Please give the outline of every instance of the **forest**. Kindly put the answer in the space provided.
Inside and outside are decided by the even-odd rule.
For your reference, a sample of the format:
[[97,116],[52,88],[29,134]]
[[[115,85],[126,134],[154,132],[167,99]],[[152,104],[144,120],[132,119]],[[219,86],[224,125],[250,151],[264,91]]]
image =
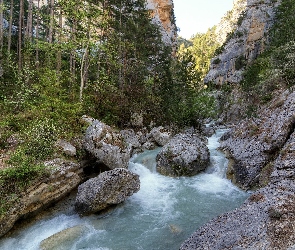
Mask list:
[[[31,180],[43,173],[44,167],[41,162],[55,154],[54,144],[58,138],[70,140],[82,134],[86,125],[80,122],[81,115],[87,115],[119,128],[127,128],[132,126],[130,122],[132,115],[139,114],[143,117],[144,126],[154,125],[197,126],[200,119],[215,116],[215,100],[201,80],[209,66],[210,56],[196,60],[189,49],[181,48],[175,53],[176,48],[163,42],[159,26],[153,22],[150,11],[146,9],[146,0],[127,1],[111,0],[84,1],[72,0],[47,1],[35,0],[0,0],[0,40],[0,151],[6,153],[11,151],[7,164],[13,167],[1,171],[2,189],[1,210],[5,211],[8,204],[6,194],[19,192]],[[202,47],[199,54],[204,55],[206,48]],[[203,60],[203,66],[196,66]]]

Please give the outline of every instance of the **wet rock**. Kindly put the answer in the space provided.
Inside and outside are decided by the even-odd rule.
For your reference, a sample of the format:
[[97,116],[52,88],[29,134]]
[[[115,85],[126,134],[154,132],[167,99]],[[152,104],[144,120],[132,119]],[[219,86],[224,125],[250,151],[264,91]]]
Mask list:
[[40,249],[43,250],[55,250],[70,249],[77,238],[81,237],[87,228],[84,226],[79,225],[79,226],[72,227],[61,231],[43,240],[40,244]]
[[294,226],[295,220],[295,214],[294,210],[295,200],[295,184],[293,180],[282,180],[275,184],[271,183],[266,187],[252,194],[241,207],[220,216],[207,223],[199,229],[188,239],[181,246],[180,250],[207,249],[267,249],[271,250],[280,249],[287,249],[295,244],[295,230]]
[[157,171],[163,175],[172,176],[192,176],[196,174],[205,169],[209,165],[210,161],[210,156],[209,151],[206,145],[206,138],[198,134],[196,134],[191,131],[188,131],[185,133],[178,134],[174,137],[165,145],[157,156]]
[[215,132],[215,129],[214,128],[209,126],[210,127],[203,127],[201,132],[202,132],[203,135],[207,137],[211,137]]
[[110,206],[118,204],[126,200],[130,196],[134,193],[138,192],[140,188],[140,183],[139,176],[125,169],[121,168],[118,168],[113,170],[102,173],[98,177],[90,179],[84,183],[79,186],[75,204],[75,210],[81,215],[86,215],[100,211]]
[[122,136],[124,140],[127,145],[128,150],[132,156],[135,153],[140,151],[141,149],[141,145],[139,141],[139,136],[136,134],[135,134],[134,130],[130,129],[126,130],[119,131]]

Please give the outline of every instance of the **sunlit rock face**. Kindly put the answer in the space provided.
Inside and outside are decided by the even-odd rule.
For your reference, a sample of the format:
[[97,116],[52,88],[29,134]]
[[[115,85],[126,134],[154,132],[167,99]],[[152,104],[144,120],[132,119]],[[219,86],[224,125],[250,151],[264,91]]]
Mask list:
[[232,10],[228,11],[224,16],[216,27],[216,31],[215,32],[217,36],[217,41],[221,44],[223,44],[226,40],[227,34],[231,32],[237,28],[237,22],[242,12],[245,11],[247,4],[247,0],[234,0]]
[[174,19],[174,5],[172,0],[147,0],[147,8],[152,11],[151,12],[153,18],[156,24],[157,23],[161,27],[161,31],[163,36],[163,40],[166,44],[170,44],[172,45],[176,43],[177,34],[176,29],[176,27]]
[[[264,50],[268,40],[267,33],[273,24],[275,15],[275,11],[281,1],[266,0],[262,1],[258,0],[236,0],[233,8],[232,13],[236,13],[233,21],[236,20],[236,25],[233,26],[232,33],[228,33],[228,38],[224,38],[226,37],[224,32],[220,32],[219,39],[220,43],[225,41],[224,47],[220,54],[212,59],[209,72],[205,78],[205,82],[212,82],[218,85],[221,85],[225,83],[239,83],[242,79],[242,73],[245,68],[245,66],[255,59]],[[230,27],[230,21],[225,22],[221,21],[216,30],[227,30],[232,31],[226,27]]]

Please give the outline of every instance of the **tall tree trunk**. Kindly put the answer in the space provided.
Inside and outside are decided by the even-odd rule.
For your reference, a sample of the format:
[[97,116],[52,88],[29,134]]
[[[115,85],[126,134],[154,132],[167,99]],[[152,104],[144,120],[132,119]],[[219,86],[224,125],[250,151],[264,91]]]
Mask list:
[[53,37],[54,21],[54,0],[50,0],[50,7],[49,5],[50,11],[50,20],[49,29],[48,38],[48,42],[51,43],[53,42]]
[[3,14],[4,4],[3,0],[0,0],[0,56],[2,60],[3,43],[3,32],[4,34],[3,29],[4,31],[3,22]]
[[89,66],[88,61],[88,53],[89,55],[88,48],[88,44],[85,50],[85,51],[81,60],[81,65],[80,76],[81,80],[80,85],[80,102],[84,101],[83,100],[83,92],[85,85],[86,79],[85,75],[86,76],[88,69]]
[[0,76],[4,75],[3,74],[2,62],[3,60],[2,61],[3,55],[3,32],[4,34],[3,29],[4,31],[3,22],[3,13],[4,5],[3,0],[0,0]]
[[[62,38],[62,31],[63,25],[62,20],[63,22],[62,10],[62,6],[60,6],[59,13],[59,34],[58,41],[59,45],[61,45],[62,41],[61,42]],[[61,49],[59,46],[57,54],[57,71],[60,71],[61,67],[61,60],[62,62],[61,56],[62,54]]]
[[36,67],[39,68],[39,44],[38,46],[39,40],[39,33],[40,17],[40,0],[38,0],[37,3],[37,16],[36,29],[35,27],[36,33]]
[[24,0],[20,0],[20,5],[19,16],[18,39],[18,67],[20,71],[22,67],[22,33],[23,25],[24,7]]
[[[74,83],[76,71],[76,53],[75,49],[72,49],[70,55],[70,66],[71,78],[72,83]],[[73,26],[71,30],[71,38],[73,43],[75,44],[76,40],[76,33],[77,21],[78,20],[74,19],[73,24]]]
[[[9,24],[8,39],[8,54],[10,54],[11,46],[12,30],[13,15],[14,5],[13,7],[14,3],[14,0],[11,0],[10,3],[10,9]],[[8,58],[9,60],[9,57]]]
[[32,30],[33,20],[33,0],[29,0],[28,12],[27,23],[25,33],[25,38],[29,41],[31,42],[32,40],[32,32],[33,28]]

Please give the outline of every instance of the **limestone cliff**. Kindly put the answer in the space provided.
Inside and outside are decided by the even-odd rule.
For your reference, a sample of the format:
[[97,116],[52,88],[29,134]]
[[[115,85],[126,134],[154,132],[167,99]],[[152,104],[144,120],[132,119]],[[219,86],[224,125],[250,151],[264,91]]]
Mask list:
[[237,28],[237,23],[241,14],[245,11],[247,4],[247,0],[234,0],[232,10],[228,11],[217,25],[215,33],[216,33],[216,38],[218,43],[222,44],[226,41],[227,35]]
[[[205,78],[205,82],[213,82],[219,85],[226,83],[236,83],[241,81],[244,67],[258,56],[264,49],[268,39],[267,34],[274,21],[275,11],[276,7],[280,4],[280,0],[275,1],[271,0],[266,0],[262,1],[258,0],[236,0],[234,3],[234,7],[232,11],[232,18],[228,20],[223,19],[216,29],[219,30],[219,42],[221,42],[225,39],[225,42],[221,49],[221,53],[212,59],[209,72]],[[235,20],[236,20],[236,28],[228,24]],[[225,33],[231,30],[227,27],[233,27],[233,31],[227,34],[227,38],[225,38]],[[224,29],[224,33],[220,31]]]
[[176,41],[177,35],[176,27],[174,19],[174,5],[172,0],[147,0],[147,7],[151,12],[154,22],[158,24],[160,26],[163,37],[163,41],[167,44],[175,45]]

